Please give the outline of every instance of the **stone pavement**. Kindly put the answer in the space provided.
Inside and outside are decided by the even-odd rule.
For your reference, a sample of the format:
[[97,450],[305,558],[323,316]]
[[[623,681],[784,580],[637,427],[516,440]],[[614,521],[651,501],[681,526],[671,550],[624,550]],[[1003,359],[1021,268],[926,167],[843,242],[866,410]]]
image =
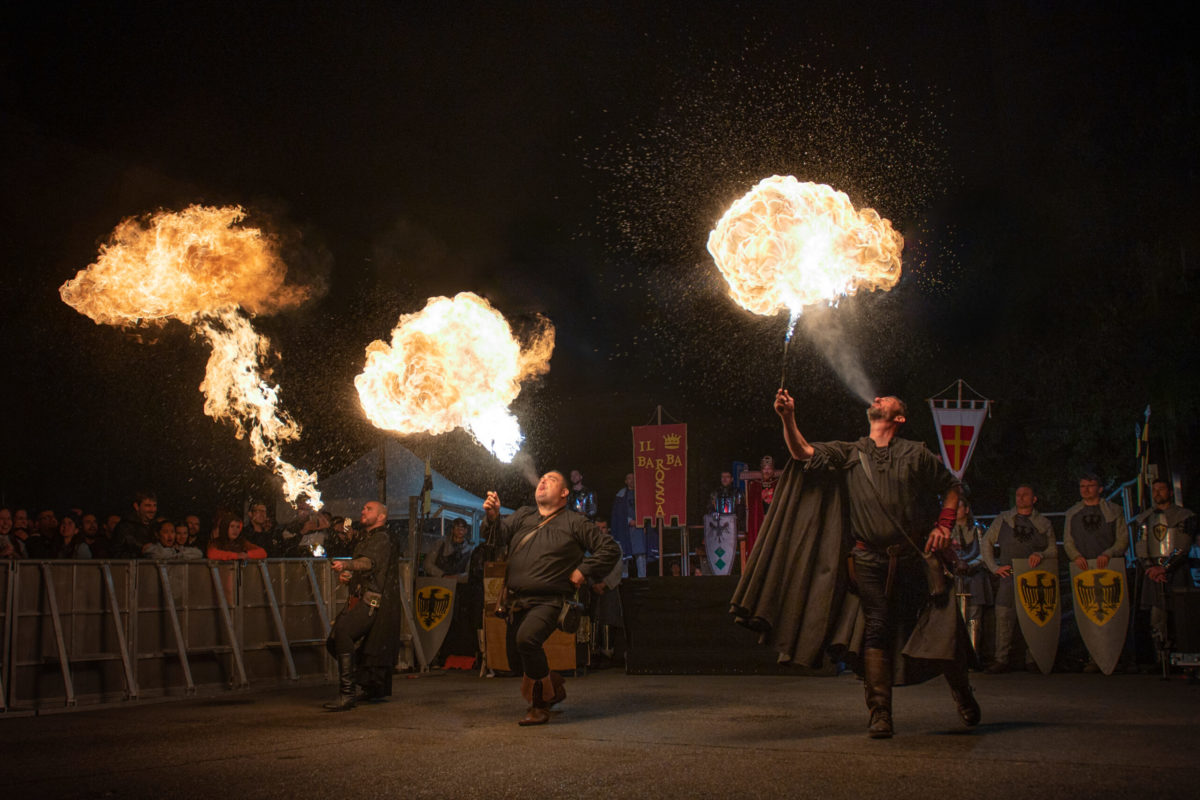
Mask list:
[[611,669],[568,681],[568,698],[547,726],[522,729],[514,723],[524,711],[516,679],[455,674],[397,680],[393,699],[340,715],[320,711],[320,703],[332,697],[332,686],[306,687],[28,717],[0,718],[0,782],[6,798],[105,797],[251,797],[402,798],[725,797],[920,798],[1108,797],[1116,793],[1176,799],[1200,797],[1200,685],[1144,675],[1019,674],[972,676],[984,711],[983,724],[971,732],[961,727],[942,680],[896,690],[896,739],[867,740],[861,684],[854,677],[726,676],[630,676]]

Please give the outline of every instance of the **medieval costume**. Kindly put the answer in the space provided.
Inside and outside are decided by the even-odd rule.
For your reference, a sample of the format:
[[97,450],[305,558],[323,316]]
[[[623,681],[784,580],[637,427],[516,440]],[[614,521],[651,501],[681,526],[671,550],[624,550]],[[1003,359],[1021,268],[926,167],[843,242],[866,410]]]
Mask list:
[[731,571],[735,554],[739,518],[744,506],[742,493],[731,483],[727,485],[722,483],[711,493],[708,511],[704,523],[704,546],[697,554],[700,561],[701,574],[710,575],[715,574],[726,575]]
[[815,454],[806,462],[790,462],[780,477],[771,507],[733,598],[731,611],[739,623],[761,632],[760,640],[778,650],[780,660],[819,668],[826,653],[852,664],[864,678],[873,737],[891,736],[891,691],[893,684],[916,683],[944,673],[962,719],[968,725],[978,724],[979,710],[966,679],[971,654],[965,628],[938,567],[931,569],[921,550],[937,518],[933,495],[957,487],[957,481],[922,444],[897,438],[881,449],[867,436],[855,442],[811,443]]
[[[400,628],[399,562],[393,553],[393,546],[385,525],[358,534],[355,540],[352,558],[348,569],[352,569],[347,603],[333,623],[326,645],[329,652],[336,659],[339,673],[339,700],[325,707],[337,711],[350,710],[358,700],[378,700],[391,695],[393,671],[398,651]],[[363,691],[356,695],[356,686]]]
[[507,570],[505,585],[508,632],[507,650],[511,664],[519,663],[523,674],[522,693],[530,706],[520,725],[541,724],[549,720],[548,708],[566,698],[562,676],[550,671],[543,645],[556,628],[564,603],[577,592],[570,575],[577,569],[584,575],[585,586],[604,581],[621,559],[620,548],[610,535],[602,531],[580,514],[565,506],[543,517],[536,506],[524,506],[506,518],[487,519],[482,526],[490,547],[507,548]]
[[746,548],[752,551],[767,512],[772,504],[781,475],[772,470],[770,475],[764,474],[759,478],[751,480],[747,483],[746,498]]
[[469,573],[473,550],[472,544],[465,539],[455,543],[453,531],[439,541],[425,559],[424,567],[427,574],[433,577],[452,577],[457,579],[449,628],[438,654],[442,661],[451,656],[474,657],[478,650],[478,638],[472,610],[474,604],[482,604],[482,580],[477,593],[470,584]]
[[1143,570],[1161,566],[1165,571],[1166,583],[1143,579],[1140,606],[1151,611],[1151,627],[1160,650],[1167,650],[1171,639],[1168,624],[1168,599],[1172,590],[1191,588],[1192,578],[1188,568],[1188,556],[1197,543],[1197,516],[1191,511],[1176,505],[1169,505],[1163,509],[1153,507],[1143,512],[1134,520],[1138,531],[1135,543],[1135,554]]
[[624,558],[628,561],[626,573],[646,578],[647,570],[647,553],[656,549],[647,545],[652,540],[648,537],[646,528],[636,524],[636,501],[635,490],[626,486],[617,493],[613,503],[610,524],[612,535],[620,547]]
[[1088,505],[1081,501],[1066,511],[1063,535],[1063,546],[1069,558],[1074,561],[1079,558],[1094,559],[1102,555],[1112,558],[1123,556],[1129,545],[1128,530],[1123,511],[1120,507],[1102,498],[1097,505]]
[[568,507],[575,512],[584,516],[590,521],[596,520],[597,512],[597,505],[595,492],[586,486],[579,484],[578,488],[572,488],[568,501]]
[[[1033,508],[1028,515],[1020,513],[1015,507],[998,515],[989,527],[982,543],[982,559],[991,573],[1004,566],[1011,567],[1014,558],[1027,559],[1036,552],[1045,559],[1056,558],[1057,552],[1054,531],[1049,519]],[[990,671],[997,672],[1007,670],[1010,664],[1013,637],[1018,628],[1014,577],[1010,573],[1008,577],[1000,578],[995,600],[996,646],[993,666]],[[1032,658],[1026,652],[1026,662]],[[998,547],[999,555],[993,554]]]
[[958,596],[964,601],[961,606],[972,646],[978,652],[978,636],[982,627],[984,609],[994,605],[994,591],[993,578],[983,563],[981,543],[985,528],[969,516],[966,522],[956,522],[951,534],[957,560],[955,586]]

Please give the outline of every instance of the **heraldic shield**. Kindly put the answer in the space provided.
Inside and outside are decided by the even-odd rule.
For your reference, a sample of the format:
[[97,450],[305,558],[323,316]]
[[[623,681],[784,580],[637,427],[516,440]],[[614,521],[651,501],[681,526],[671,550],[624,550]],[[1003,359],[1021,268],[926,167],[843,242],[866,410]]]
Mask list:
[[1056,658],[1061,624],[1061,597],[1057,559],[1052,558],[1041,561],[1036,568],[1030,568],[1028,558],[1014,558],[1012,562],[1014,587],[1018,620],[1023,637],[1042,674],[1050,674]]
[[719,575],[728,575],[732,569],[733,557],[737,547],[737,515],[709,513],[704,516],[704,538],[706,553],[714,574]]
[[422,650],[431,662],[439,650],[449,630],[456,593],[456,580],[451,578],[418,577],[415,582],[415,591],[413,609],[416,625],[414,634],[419,638]]
[[1105,675],[1111,674],[1117,663],[1124,647],[1131,609],[1124,559],[1114,558],[1108,562],[1105,569],[1097,569],[1095,560],[1087,560],[1088,569],[1082,572],[1073,562],[1070,569],[1076,621],[1082,638],[1096,664]]

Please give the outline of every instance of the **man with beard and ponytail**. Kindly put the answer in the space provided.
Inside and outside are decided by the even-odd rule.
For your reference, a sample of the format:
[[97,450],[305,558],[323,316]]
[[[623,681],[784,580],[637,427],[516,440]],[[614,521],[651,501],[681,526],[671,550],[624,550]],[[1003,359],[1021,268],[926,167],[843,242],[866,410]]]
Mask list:
[[783,660],[818,668],[826,655],[851,662],[864,678],[869,738],[881,739],[893,736],[892,685],[918,683],[944,673],[961,720],[968,726],[979,724],[980,710],[967,679],[970,650],[964,623],[951,597],[942,561],[954,559],[949,549],[959,496],[959,482],[923,444],[896,436],[906,418],[904,402],[892,396],[875,398],[868,410],[869,434],[853,442],[809,443],[795,421],[795,403],[787,391],[779,388],[773,405],[782,422],[784,440],[793,458],[780,477],[771,507],[731,604],[737,621],[761,633],[762,642],[773,645]]
[[[383,504],[371,501],[364,505],[359,519],[364,529],[354,537],[352,558],[333,560],[331,566],[341,583],[349,584],[349,596],[346,605],[333,624],[327,642],[327,649],[337,662],[339,677],[339,698],[324,707],[331,711],[349,711],[360,700],[381,700],[391,695],[392,671],[395,663],[400,633],[398,567],[386,526],[388,510]],[[360,660],[356,671],[356,658]]]
[[550,671],[543,644],[555,630],[565,602],[582,586],[603,582],[622,557],[616,541],[581,514],[567,508],[571,489],[562,473],[554,470],[542,476],[535,490],[535,506],[524,506],[501,520],[498,494],[489,491],[483,505],[485,516],[483,531],[489,547],[508,550],[504,605],[508,624],[507,653],[514,666],[519,662],[523,677],[521,691],[529,707],[519,725],[540,725],[549,721],[549,708],[566,698],[563,677]]
[[[990,674],[1009,672],[1014,633],[1017,629],[1016,598],[1012,566],[1013,558],[1027,558],[1031,568],[1037,567],[1043,559],[1054,558],[1057,552],[1054,531],[1049,519],[1036,510],[1037,497],[1032,487],[1023,483],[1016,490],[1014,495],[1015,507],[997,516],[987,530],[982,543],[982,558],[989,571],[1000,579],[995,597],[996,647],[993,663],[985,670]],[[1025,664],[1028,669],[1033,666],[1032,655],[1025,649]],[[993,552],[996,548],[1000,549],[998,558]]]

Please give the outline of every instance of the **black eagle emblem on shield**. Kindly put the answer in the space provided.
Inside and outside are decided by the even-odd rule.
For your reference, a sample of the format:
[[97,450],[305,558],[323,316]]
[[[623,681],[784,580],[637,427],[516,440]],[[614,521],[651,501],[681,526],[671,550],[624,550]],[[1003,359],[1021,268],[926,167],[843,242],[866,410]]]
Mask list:
[[1040,571],[1022,575],[1019,584],[1022,602],[1029,614],[1040,624],[1044,624],[1049,617],[1054,613],[1058,602],[1058,584],[1056,579],[1045,571]]
[[427,586],[418,591],[416,595],[416,608],[418,620],[424,629],[430,630],[437,626],[446,616],[450,608],[452,597],[451,593],[437,586]]

